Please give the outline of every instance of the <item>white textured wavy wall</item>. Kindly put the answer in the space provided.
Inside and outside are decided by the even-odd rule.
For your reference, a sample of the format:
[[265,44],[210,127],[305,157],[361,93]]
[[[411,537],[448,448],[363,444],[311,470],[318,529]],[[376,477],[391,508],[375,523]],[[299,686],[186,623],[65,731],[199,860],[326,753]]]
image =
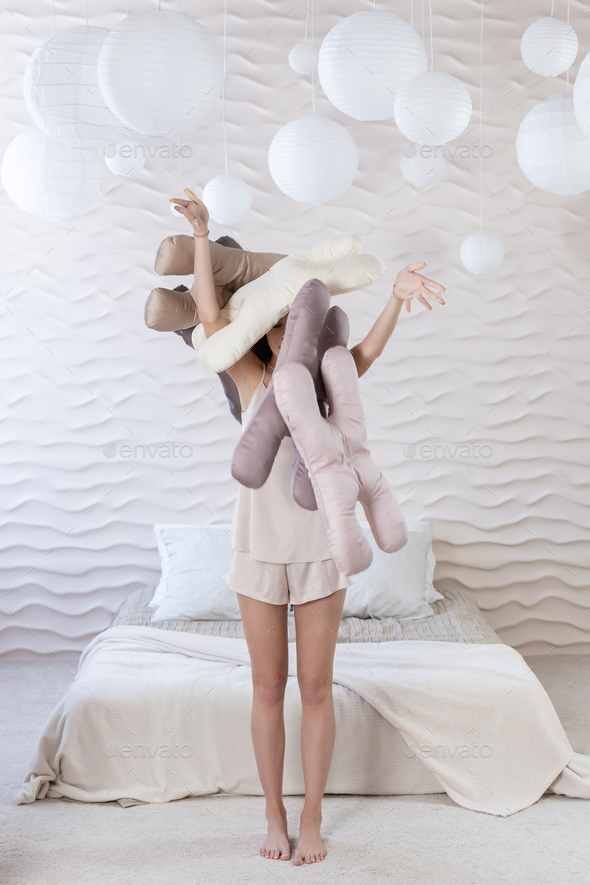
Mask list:
[[[364,249],[384,259],[389,273],[368,290],[336,299],[350,314],[353,344],[361,338],[388,298],[396,272],[407,263],[426,259],[428,275],[448,286],[447,308],[405,310],[383,357],[361,381],[371,447],[410,518],[430,519],[435,537],[437,587],[469,587],[503,639],[523,653],[590,652],[588,325],[590,298],[588,259],[589,194],[563,198],[534,189],[517,167],[514,143],[519,121],[536,102],[565,88],[565,76],[550,81],[527,73],[518,49],[525,26],[550,10],[547,2],[521,4],[485,1],[484,140],[495,152],[485,163],[485,227],[502,235],[507,254],[502,268],[488,279],[470,276],[459,263],[460,241],[478,227],[477,159],[452,159],[447,180],[430,191],[412,190],[401,177],[398,164],[405,141],[392,122],[360,124],[338,112],[316,88],[317,110],[346,125],[360,148],[360,169],[351,190],[329,205],[306,209],[278,192],[268,172],[266,149],[279,126],[311,111],[310,81],[287,66],[288,50],[303,37],[305,3],[229,0],[227,106],[230,171],[243,177],[255,191],[252,214],[231,231],[250,250],[294,251],[346,231],[364,235]],[[107,625],[112,611],[131,590],[158,579],[158,557],[151,527],[154,523],[229,521],[237,487],[230,475],[230,457],[240,430],[227,409],[217,377],[207,374],[178,336],[148,331],[143,322],[144,301],[157,280],[152,265],[161,238],[186,229],[184,219],[172,219],[167,201],[181,186],[179,162],[155,157],[134,180],[118,179],[105,168],[101,195],[90,214],[53,222],[22,213],[2,191],[2,441],[2,651],[6,659],[50,655],[70,657]],[[50,3],[28,0],[26,16],[16,8],[0,12],[3,38],[2,149],[31,123],[22,96],[23,69],[34,47],[51,35]],[[478,108],[479,5],[467,0],[435,0],[434,65],[464,80]],[[182,137],[194,150],[185,163],[185,182],[198,190],[223,169],[221,107],[213,122]],[[315,44],[342,17],[372,4],[359,0],[315,1]],[[193,447],[189,457],[123,459],[118,448],[128,442],[156,445],[172,441]],[[222,47],[222,0],[179,1],[180,11],[196,15]],[[89,3],[90,24],[111,28],[122,18],[124,2]],[[571,3],[571,17],[582,46],[572,74],[590,47],[590,24],[582,3]],[[56,30],[83,24],[83,4],[57,3]],[[421,444],[447,445],[446,457],[423,457]],[[410,19],[408,2],[378,3]],[[477,141],[478,116],[474,112],[473,127],[458,143]],[[106,458],[102,448],[115,442],[118,454]],[[131,13],[154,5],[134,0]],[[414,0],[416,24],[421,26],[421,4]],[[213,225],[214,238],[228,232]]]

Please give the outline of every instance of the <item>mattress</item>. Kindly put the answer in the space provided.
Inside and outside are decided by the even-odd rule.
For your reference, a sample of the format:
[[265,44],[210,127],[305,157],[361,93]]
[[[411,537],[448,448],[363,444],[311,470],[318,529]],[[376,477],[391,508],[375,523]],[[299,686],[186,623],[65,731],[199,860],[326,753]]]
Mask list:
[[[442,600],[431,603],[434,615],[413,620],[392,618],[374,619],[345,618],[341,620],[337,642],[344,643],[413,640],[446,641],[463,643],[502,644],[501,640],[486,620],[471,592],[465,589],[446,591]],[[242,620],[215,621],[211,620],[175,620],[151,621],[153,610],[147,607],[155,592],[155,586],[146,586],[131,593],[121,604],[113,616],[109,626],[142,626],[231,638],[245,638]],[[293,615],[290,611],[288,621],[289,642],[295,642],[295,624]]]

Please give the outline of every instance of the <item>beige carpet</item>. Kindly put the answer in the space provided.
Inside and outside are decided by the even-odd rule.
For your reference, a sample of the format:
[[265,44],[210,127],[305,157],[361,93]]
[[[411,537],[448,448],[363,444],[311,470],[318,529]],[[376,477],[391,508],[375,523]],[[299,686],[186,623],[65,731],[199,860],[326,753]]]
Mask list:
[[[46,799],[29,806],[16,806],[14,801],[45,720],[73,678],[75,663],[52,662],[0,664],[1,744],[2,772],[0,816],[0,881],[5,885],[130,885],[240,885],[287,881],[416,885],[529,885],[590,884],[590,802],[546,795],[534,806],[506,819],[461,809],[443,793],[425,796],[381,797],[327,796],[324,801],[324,835],[329,854],[322,863],[297,868],[290,862],[264,860],[257,851],[264,834],[264,798],[217,795],[162,804],[122,808],[116,803],[94,805]],[[590,754],[590,656],[547,656],[526,658],[551,697],[575,751]],[[303,797],[285,797],[293,849]]]

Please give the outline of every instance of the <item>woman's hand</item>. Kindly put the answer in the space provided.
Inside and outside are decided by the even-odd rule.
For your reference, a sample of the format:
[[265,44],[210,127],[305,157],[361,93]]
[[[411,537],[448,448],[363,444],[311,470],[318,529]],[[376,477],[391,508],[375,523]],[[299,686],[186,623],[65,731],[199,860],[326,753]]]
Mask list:
[[432,306],[427,302],[424,296],[428,295],[443,305],[447,303],[435,292],[431,292],[432,288],[447,292],[446,288],[440,284],[421,275],[417,271],[425,266],[426,261],[406,266],[398,273],[394,286],[393,297],[401,301],[406,301],[406,311],[411,313],[411,298],[417,298],[428,310],[432,310]]
[[176,210],[187,218],[193,229],[193,233],[195,237],[207,237],[209,233],[208,227],[209,213],[206,207],[191,190],[185,187],[184,190],[189,197],[188,201],[175,198],[171,198],[170,201],[176,204]]

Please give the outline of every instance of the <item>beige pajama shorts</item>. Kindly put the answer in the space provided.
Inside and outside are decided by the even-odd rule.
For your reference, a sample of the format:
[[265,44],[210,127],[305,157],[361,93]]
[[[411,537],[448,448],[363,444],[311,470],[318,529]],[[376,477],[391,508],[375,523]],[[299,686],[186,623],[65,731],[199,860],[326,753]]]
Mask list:
[[353,579],[339,572],[332,559],[312,562],[278,563],[264,562],[251,558],[249,553],[233,550],[228,567],[221,578],[235,592],[272,604],[290,603],[296,605],[328,596],[338,590],[349,586],[353,583]]

